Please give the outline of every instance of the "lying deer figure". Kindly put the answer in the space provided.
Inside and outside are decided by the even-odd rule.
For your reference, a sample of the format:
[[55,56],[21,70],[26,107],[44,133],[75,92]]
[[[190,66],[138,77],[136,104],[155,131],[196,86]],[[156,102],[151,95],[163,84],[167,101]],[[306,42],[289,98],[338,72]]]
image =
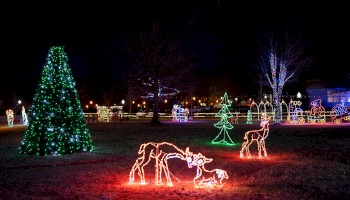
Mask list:
[[263,119],[261,123],[260,122],[261,129],[248,131],[245,134],[244,138],[246,141],[242,143],[242,148],[240,152],[240,157],[243,158],[244,151],[249,159],[251,156],[249,150],[250,145],[255,142],[257,143],[258,151],[258,158],[262,158],[261,151],[265,152],[264,153],[264,157],[267,157],[267,154],[265,146],[265,139],[267,138],[269,131],[269,122],[271,118],[269,117],[264,119]]
[[221,188],[223,185],[222,181],[229,178],[226,171],[221,169],[216,169],[208,170],[205,168],[205,164],[213,161],[213,159],[211,158],[207,158],[200,153],[196,154],[193,154],[187,158],[188,167],[191,168],[194,166],[197,166],[197,173],[193,180],[195,187],[198,188],[208,187]]

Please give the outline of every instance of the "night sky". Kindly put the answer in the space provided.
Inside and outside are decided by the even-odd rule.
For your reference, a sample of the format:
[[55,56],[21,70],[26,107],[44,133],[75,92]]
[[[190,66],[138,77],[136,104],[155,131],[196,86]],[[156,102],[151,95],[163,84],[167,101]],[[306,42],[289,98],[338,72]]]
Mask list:
[[283,32],[287,28],[300,36],[309,52],[316,59],[310,69],[301,74],[298,82],[286,87],[286,91],[289,87],[304,86],[307,79],[321,79],[326,82],[328,87],[349,87],[350,71],[350,48],[350,32],[348,27],[350,19],[345,5],[335,5],[316,3],[301,3],[293,1],[285,2],[281,5],[267,1],[236,3],[226,0],[201,1],[179,0],[154,1],[146,0],[138,1],[134,0],[121,3],[117,1],[112,4],[74,5],[65,4],[32,6],[30,10],[25,4],[20,7],[9,7],[9,15],[2,14],[1,48],[2,47],[1,61],[2,76],[0,90],[0,99],[8,99],[10,95],[14,99],[22,98],[25,102],[32,100],[49,48],[53,45],[65,45],[69,60],[69,64],[73,72],[74,78],[79,82],[88,82],[93,95],[99,95],[100,88],[106,88],[111,84],[118,84],[120,80],[120,69],[130,66],[124,48],[125,36],[147,27],[153,19],[160,19],[164,29],[186,33],[187,45],[198,58],[196,61],[197,71],[200,76],[206,77],[210,75],[229,75],[233,82],[241,85],[244,90],[257,90],[258,86],[253,81],[257,65],[258,56],[257,51],[259,38],[270,31]]

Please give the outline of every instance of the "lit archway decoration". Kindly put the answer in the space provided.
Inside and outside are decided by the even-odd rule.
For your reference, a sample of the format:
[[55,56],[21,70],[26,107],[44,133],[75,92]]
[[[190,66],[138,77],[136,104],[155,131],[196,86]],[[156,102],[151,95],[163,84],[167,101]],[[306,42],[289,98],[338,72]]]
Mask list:
[[251,158],[250,152],[249,148],[252,143],[256,143],[258,148],[258,158],[262,158],[262,150],[264,154],[264,157],[267,157],[267,153],[265,145],[265,140],[267,137],[269,133],[269,122],[271,118],[269,117],[268,117],[260,123],[260,125],[262,128],[257,130],[253,130],[245,132],[245,137],[244,135],[245,142],[242,143],[242,147],[240,153],[240,157],[243,158],[245,152],[245,155],[249,158]]

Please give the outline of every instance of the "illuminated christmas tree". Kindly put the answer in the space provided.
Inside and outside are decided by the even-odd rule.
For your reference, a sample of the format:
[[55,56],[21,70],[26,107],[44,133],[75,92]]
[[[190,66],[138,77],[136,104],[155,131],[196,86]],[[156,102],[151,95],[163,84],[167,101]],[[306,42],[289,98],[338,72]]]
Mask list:
[[247,115],[247,120],[246,124],[252,124],[252,114],[250,110],[248,110]]
[[230,137],[228,133],[228,130],[230,130],[234,128],[232,124],[228,120],[234,116],[230,113],[229,108],[231,105],[228,100],[228,97],[226,92],[219,105],[223,106],[221,108],[221,110],[214,116],[221,117],[221,120],[213,125],[215,126],[215,127],[220,129],[220,132],[215,138],[212,142],[213,144],[217,144],[234,145],[234,143]]
[[93,147],[91,135],[83,116],[83,112],[76,88],[75,81],[68,63],[68,58],[63,46],[52,46],[49,50],[43,69],[42,74],[33,99],[33,104],[28,110],[28,127],[25,133],[24,137],[18,150],[20,154],[39,155],[58,155],[71,154],[79,152],[83,152],[92,151]]

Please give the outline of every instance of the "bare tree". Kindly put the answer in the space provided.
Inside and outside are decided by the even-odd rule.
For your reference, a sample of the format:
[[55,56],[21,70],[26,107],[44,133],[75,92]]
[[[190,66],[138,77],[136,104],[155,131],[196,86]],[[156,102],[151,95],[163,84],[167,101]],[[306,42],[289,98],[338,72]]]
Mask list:
[[307,56],[305,47],[298,38],[285,34],[285,36],[281,43],[277,42],[279,41],[274,38],[272,33],[268,38],[268,41],[266,45],[260,43],[260,56],[258,68],[260,69],[264,78],[263,80],[263,84],[268,86],[272,89],[273,95],[273,104],[275,108],[275,123],[279,125],[281,118],[281,111],[280,107],[282,92],[283,88],[288,81],[292,82],[296,80],[299,75],[301,71],[308,68],[312,62],[312,57]]
[[173,38],[171,38],[171,34],[162,33],[158,23],[154,20],[152,30],[148,32],[139,32],[137,39],[131,41],[129,45],[129,49],[134,59],[136,64],[130,69],[133,75],[135,80],[139,81],[139,88],[146,92],[150,92],[152,94],[153,108],[153,115],[151,123],[156,124],[160,123],[158,114],[159,110],[159,105],[161,94],[161,88],[171,88],[175,89],[180,87],[185,84],[191,72],[192,66],[188,54],[185,53],[183,43],[183,35],[177,35]]

